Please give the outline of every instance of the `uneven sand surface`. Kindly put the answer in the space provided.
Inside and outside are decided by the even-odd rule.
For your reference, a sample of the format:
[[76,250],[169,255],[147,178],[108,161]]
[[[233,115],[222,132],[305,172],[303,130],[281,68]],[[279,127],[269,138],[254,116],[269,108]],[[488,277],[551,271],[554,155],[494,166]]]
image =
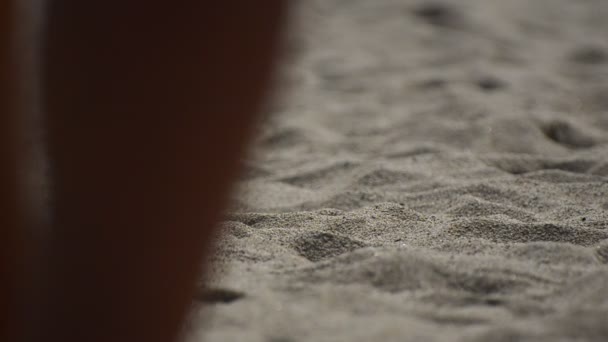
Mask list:
[[443,2],[383,0],[306,0],[298,7],[288,39],[281,94],[262,127],[234,205],[226,220],[214,264],[213,292],[200,297],[191,324],[191,340],[271,342],[325,341],[607,341],[608,333],[608,2],[601,0],[468,0]]

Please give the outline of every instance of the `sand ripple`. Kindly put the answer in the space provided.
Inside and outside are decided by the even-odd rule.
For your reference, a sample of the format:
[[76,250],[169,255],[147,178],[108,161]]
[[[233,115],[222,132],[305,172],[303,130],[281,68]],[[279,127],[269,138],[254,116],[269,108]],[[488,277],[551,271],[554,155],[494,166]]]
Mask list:
[[287,56],[279,87],[281,94],[262,128],[224,228],[214,262],[214,293],[239,293],[233,300],[212,302],[213,316],[204,331],[194,328],[193,339],[204,335],[211,341],[608,341],[608,96],[608,7],[606,1],[527,0],[484,0],[448,1],[386,0],[366,1],[317,0],[302,2],[287,43]]

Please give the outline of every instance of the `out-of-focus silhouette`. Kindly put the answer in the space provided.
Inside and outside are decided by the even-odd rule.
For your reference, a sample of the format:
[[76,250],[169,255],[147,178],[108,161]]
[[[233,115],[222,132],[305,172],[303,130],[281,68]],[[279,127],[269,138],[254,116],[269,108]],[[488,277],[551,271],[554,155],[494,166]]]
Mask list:
[[[163,2],[50,0],[46,5],[40,60],[39,82],[50,163],[50,232],[45,253],[34,269],[45,271],[42,281],[31,287],[19,273],[33,271],[24,267],[22,252],[33,246],[21,238],[25,214],[18,198],[21,193],[18,162],[20,151],[16,146],[17,119],[20,115],[14,87],[21,76],[11,64],[19,58],[13,38],[18,20],[11,0],[0,4],[0,56],[1,156],[2,293],[2,341],[170,341],[176,338],[200,274],[202,260],[238,169],[238,160],[250,135],[254,117],[268,90],[284,8],[283,0],[259,2],[243,1],[204,2],[198,1]],[[28,312],[23,313],[29,292],[37,294]]]

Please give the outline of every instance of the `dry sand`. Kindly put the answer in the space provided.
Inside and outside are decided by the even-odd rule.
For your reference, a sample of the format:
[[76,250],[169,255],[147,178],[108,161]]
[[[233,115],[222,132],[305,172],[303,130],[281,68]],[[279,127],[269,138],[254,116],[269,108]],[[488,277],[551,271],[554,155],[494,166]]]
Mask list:
[[281,96],[271,108],[271,117],[264,123],[232,210],[225,223],[214,264],[213,292],[202,296],[195,307],[190,328],[190,340],[272,342],[330,341],[608,341],[608,73],[608,2],[601,0],[469,0],[440,2],[384,0],[306,0],[298,7],[288,39],[286,61],[281,82]]

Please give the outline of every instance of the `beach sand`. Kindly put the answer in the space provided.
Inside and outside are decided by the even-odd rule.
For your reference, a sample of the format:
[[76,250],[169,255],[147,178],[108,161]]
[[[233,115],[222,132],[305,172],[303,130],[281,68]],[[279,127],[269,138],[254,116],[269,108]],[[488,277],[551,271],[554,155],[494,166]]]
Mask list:
[[278,97],[268,109],[229,213],[223,223],[219,246],[211,261],[213,278],[194,304],[187,341],[301,342],[305,341],[608,341],[608,2],[601,0],[469,0],[440,2],[384,0],[306,0],[296,7],[287,39],[284,64],[278,83]]

